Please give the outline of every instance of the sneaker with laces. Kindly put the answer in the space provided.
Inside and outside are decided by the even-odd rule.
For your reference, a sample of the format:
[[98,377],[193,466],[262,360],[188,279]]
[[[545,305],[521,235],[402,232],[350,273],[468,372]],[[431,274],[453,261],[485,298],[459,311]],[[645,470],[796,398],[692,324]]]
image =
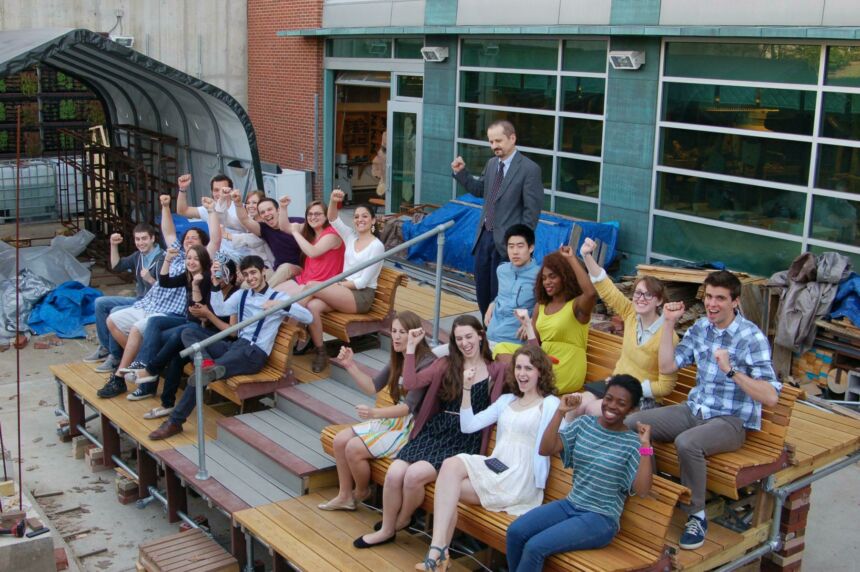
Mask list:
[[112,375],[104,386],[96,392],[99,398],[112,398],[127,392],[127,387],[124,379],[115,375]]
[[104,348],[103,346],[99,345],[99,347],[92,353],[83,358],[84,363],[96,363],[104,361],[108,357],[109,353],[108,349]]
[[679,543],[680,548],[687,550],[692,550],[701,547],[704,543],[708,525],[707,520],[691,515],[688,519]]
[[141,385],[134,392],[127,394],[127,400],[132,401],[136,401],[145,399],[156,396],[156,392],[149,387]]
[[145,369],[139,369],[135,370],[131,370],[124,374],[126,382],[138,384],[148,384],[158,380],[159,376],[151,374]]
[[101,364],[95,368],[95,371],[101,373],[113,373],[115,370],[119,362],[119,360],[112,355],[109,355],[105,361]]
[[129,373],[135,370],[140,370],[146,368],[146,364],[142,362],[135,360],[130,364],[126,367],[117,369],[118,373]]

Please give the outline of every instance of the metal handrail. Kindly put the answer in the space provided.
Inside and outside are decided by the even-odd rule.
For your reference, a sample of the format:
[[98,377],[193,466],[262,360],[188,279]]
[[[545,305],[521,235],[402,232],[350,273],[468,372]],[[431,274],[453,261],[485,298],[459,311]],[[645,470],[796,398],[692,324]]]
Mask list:
[[356,265],[321,283],[283,301],[278,302],[271,307],[188,347],[182,350],[179,355],[185,359],[192,355],[195,371],[195,392],[197,407],[197,426],[198,472],[194,478],[204,480],[209,478],[205,461],[205,438],[203,409],[202,350],[214,343],[227,337],[234,333],[319,291],[387,258],[435,235],[437,239],[437,251],[433,333],[431,341],[434,345],[438,342],[440,313],[443,252],[445,240],[445,231],[454,225],[454,221],[450,220],[368,260]]

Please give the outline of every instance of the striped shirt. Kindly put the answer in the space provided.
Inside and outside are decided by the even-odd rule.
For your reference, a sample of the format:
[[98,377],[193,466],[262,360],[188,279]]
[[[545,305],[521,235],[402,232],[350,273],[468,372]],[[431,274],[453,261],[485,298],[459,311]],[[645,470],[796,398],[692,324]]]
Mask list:
[[640,444],[638,436],[632,431],[613,431],[602,428],[597,417],[581,416],[559,431],[563,447],[561,458],[565,467],[574,468],[572,489],[567,498],[578,509],[598,513],[614,519],[618,522],[638,469],[640,458],[638,450]]
[[[175,314],[183,316],[186,314],[186,292],[184,288],[167,288],[160,286],[157,281],[145,295],[134,303],[133,307],[143,310],[148,314]],[[179,249],[179,255],[170,261],[169,276],[173,277],[185,273],[185,252],[180,242],[176,239],[169,247]]]

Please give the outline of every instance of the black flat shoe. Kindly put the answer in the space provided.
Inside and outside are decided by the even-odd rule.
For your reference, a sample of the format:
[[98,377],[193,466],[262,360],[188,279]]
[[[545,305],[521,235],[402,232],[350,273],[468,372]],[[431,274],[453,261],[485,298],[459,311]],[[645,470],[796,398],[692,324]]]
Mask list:
[[366,542],[363,538],[363,535],[355,539],[353,544],[355,548],[362,549],[371,548],[382,545],[390,543],[394,541],[396,537],[396,533],[390,537],[380,542],[372,544]]

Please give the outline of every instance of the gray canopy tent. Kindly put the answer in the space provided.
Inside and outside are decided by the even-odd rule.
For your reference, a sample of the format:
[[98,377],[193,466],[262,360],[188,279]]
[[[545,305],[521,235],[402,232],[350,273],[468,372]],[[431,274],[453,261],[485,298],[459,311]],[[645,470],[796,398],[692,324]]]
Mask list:
[[101,99],[104,108],[109,136],[113,144],[120,144],[112,138],[111,125],[128,125],[177,138],[179,150],[177,159],[179,172],[191,172],[194,182],[191,198],[196,200],[208,190],[208,182],[213,175],[220,172],[230,175],[229,163],[249,170],[245,181],[233,181],[238,186],[263,188],[262,174],[254,129],[246,112],[236,100],[223,90],[114,42],[100,34],[84,29],[52,28],[0,31],[0,77],[19,72],[35,64],[46,63],[84,83]]

